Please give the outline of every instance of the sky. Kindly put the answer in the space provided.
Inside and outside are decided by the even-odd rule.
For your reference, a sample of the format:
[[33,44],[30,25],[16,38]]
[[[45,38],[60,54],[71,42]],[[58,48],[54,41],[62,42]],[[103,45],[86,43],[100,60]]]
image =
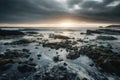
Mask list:
[[16,26],[22,25],[20,26],[27,25],[37,25],[46,26],[50,25],[52,26],[55,24],[67,25],[67,24],[71,25],[68,23],[77,24],[81,24],[79,25],[86,24],[119,24],[120,22],[120,0],[0,0],[0,25],[18,25]]

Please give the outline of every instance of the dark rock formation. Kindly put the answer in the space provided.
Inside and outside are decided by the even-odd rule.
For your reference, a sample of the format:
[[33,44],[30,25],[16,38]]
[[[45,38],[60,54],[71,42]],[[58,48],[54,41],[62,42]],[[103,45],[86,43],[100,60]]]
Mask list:
[[32,42],[31,40],[25,39],[20,39],[22,40],[14,41],[11,43],[9,44],[15,45],[24,44],[28,44]]
[[74,52],[69,52],[68,56],[67,54],[67,59],[72,59],[72,60],[76,59],[80,57],[80,53],[77,51],[72,51]]
[[106,26],[106,28],[120,28],[120,25],[108,25],[110,26]]
[[17,68],[19,72],[24,73],[34,71],[36,70],[34,66],[26,65],[19,65]]
[[112,36],[97,36],[97,38],[95,39],[102,40],[117,40],[117,38]]
[[5,71],[9,69],[14,63],[18,63],[22,64],[22,62],[20,62],[19,58],[25,57],[23,58],[29,58],[25,56],[29,56],[29,53],[31,52],[27,51],[26,53],[26,49],[23,53],[23,50],[6,50],[8,51],[4,52],[4,54],[0,54],[0,71]]
[[5,36],[18,35],[24,35],[24,33],[16,30],[1,30],[0,28],[0,36]]
[[63,59],[61,59],[59,55],[55,56],[54,55],[53,60],[54,62],[63,61]]
[[72,39],[66,36],[60,35],[51,34],[50,33],[49,38],[60,39]]
[[103,71],[108,72],[113,74],[114,73],[120,76],[120,55],[114,52],[108,47],[98,46],[100,47],[94,47],[94,48],[91,46],[85,46],[81,48],[80,52],[81,54],[85,54],[91,58],[95,63],[95,65],[97,68],[101,67]]
[[105,34],[116,35],[120,35],[120,30],[112,29],[98,29],[96,30],[87,30],[87,34],[93,34],[91,33],[100,34]]

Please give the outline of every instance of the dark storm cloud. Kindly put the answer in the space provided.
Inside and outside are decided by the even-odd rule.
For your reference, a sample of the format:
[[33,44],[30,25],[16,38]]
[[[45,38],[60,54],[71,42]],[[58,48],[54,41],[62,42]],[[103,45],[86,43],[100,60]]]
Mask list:
[[81,7],[83,7],[83,8],[79,13],[84,15],[85,17],[86,18],[90,20],[97,21],[95,20],[102,22],[115,22],[120,23],[120,1],[118,0],[103,0],[103,2],[91,1],[87,1],[82,4],[81,3]]
[[59,17],[69,15],[74,18],[80,20],[78,19],[82,19],[86,21],[107,22],[114,22],[119,23],[120,21],[120,0],[0,0],[0,23],[17,23],[30,22],[41,21],[59,18]]
[[[0,22],[21,22],[28,21],[26,22],[37,20],[43,20],[52,16],[53,16],[53,13],[56,17],[56,13],[58,16],[58,14],[63,14],[65,9],[58,5],[57,5],[55,1],[51,0],[0,0]],[[62,10],[62,13],[61,12]]]

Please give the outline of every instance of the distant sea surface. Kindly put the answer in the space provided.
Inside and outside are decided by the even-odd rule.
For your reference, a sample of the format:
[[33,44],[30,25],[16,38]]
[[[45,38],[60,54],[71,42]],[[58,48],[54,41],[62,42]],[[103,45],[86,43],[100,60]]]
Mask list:
[[100,27],[1,27],[0,29],[5,30],[26,30],[24,31],[28,30],[29,32],[29,30],[36,31],[81,31],[89,29],[94,30],[94,29],[98,29]]

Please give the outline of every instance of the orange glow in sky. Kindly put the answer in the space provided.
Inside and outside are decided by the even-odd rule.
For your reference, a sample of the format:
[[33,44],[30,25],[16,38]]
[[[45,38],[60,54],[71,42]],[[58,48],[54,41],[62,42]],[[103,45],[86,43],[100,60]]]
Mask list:
[[49,22],[45,22],[39,23],[40,22],[35,23],[31,23],[19,24],[15,23],[17,24],[0,24],[0,26],[7,27],[61,27],[65,28],[74,27],[93,27],[106,26],[110,24],[98,23],[91,23],[79,21],[78,23],[78,21],[70,20],[62,19],[64,20],[58,21]]

